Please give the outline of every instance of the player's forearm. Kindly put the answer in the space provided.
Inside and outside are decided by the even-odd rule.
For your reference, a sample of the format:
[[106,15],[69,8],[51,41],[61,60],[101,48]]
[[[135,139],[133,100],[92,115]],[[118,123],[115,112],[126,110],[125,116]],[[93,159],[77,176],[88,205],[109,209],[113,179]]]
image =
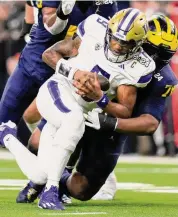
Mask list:
[[116,103],[109,101],[109,102],[105,108],[104,109],[105,112],[112,115],[112,116],[120,118],[127,118],[131,117],[132,111],[130,110],[125,106],[121,104],[117,103]]
[[57,62],[62,58],[63,58],[62,54],[59,52],[58,52],[51,48],[47,49],[42,55],[42,58],[45,63],[49,66],[55,70],[56,68]]
[[34,22],[34,13],[33,9],[34,11],[33,7],[30,7],[27,3],[25,6],[25,19],[24,17],[25,22],[29,24],[33,24]]
[[122,133],[134,133],[143,135],[144,134],[153,134],[156,130],[159,124],[158,120],[151,115],[147,114],[141,116],[140,117],[127,119],[118,119],[117,124],[116,130],[115,131]]
[[79,37],[77,37],[73,40],[72,38],[65,39],[61,41],[58,42],[49,48],[42,54],[42,58],[45,63],[55,70],[56,68],[57,63],[61,58],[68,57],[72,57],[77,55],[78,53],[78,49],[80,45],[81,41]]

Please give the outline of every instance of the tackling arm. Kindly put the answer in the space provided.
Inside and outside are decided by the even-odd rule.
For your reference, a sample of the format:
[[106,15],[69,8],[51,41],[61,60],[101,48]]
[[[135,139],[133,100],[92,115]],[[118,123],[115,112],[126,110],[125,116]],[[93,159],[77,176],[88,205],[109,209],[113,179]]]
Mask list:
[[122,85],[118,87],[117,91],[117,95],[118,103],[113,103],[115,102],[110,101],[104,109],[105,112],[114,116],[114,117],[123,118],[127,118],[131,117],[133,109],[133,108],[135,104],[137,93],[137,88],[133,86]]

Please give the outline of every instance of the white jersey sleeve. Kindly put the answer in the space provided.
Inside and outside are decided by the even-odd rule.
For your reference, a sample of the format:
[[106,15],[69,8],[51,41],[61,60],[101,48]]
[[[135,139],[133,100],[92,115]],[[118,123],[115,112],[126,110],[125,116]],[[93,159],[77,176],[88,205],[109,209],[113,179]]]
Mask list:
[[96,35],[96,31],[98,34],[103,28],[106,29],[108,22],[109,21],[105,18],[99,15],[95,14],[93,14],[88,17],[78,25],[77,31],[77,35],[82,39],[85,35],[86,34],[90,35],[91,34],[92,36],[93,32],[95,32],[94,35]]

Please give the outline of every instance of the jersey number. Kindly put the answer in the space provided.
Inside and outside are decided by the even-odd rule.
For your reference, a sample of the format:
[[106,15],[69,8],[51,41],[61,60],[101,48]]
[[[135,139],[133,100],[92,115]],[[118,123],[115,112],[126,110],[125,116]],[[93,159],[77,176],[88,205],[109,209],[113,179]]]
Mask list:
[[97,22],[102,25],[102,26],[106,28],[108,24],[108,21],[107,23],[104,19],[103,21],[100,17],[98,17]]
[[165,93],[162,94],[162,97],[166,97],[170,95],[171,95],[175,88],[176,87],[171,85],[167,85],[165,86],[166,90]]

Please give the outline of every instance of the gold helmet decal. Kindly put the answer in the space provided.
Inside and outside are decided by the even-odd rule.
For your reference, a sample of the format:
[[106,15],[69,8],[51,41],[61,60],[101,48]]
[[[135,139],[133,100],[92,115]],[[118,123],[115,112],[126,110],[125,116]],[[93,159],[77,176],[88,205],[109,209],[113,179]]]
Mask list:
[[161,46],[166,48],[164,49],[168,49],[173,52],[177,50],[178,46],[178,32],[176,27],[173,21],[164,15],[160,14],[158,14],[152,16],[149,22],[149,29],[148,33],[147,40],[156,46]]

